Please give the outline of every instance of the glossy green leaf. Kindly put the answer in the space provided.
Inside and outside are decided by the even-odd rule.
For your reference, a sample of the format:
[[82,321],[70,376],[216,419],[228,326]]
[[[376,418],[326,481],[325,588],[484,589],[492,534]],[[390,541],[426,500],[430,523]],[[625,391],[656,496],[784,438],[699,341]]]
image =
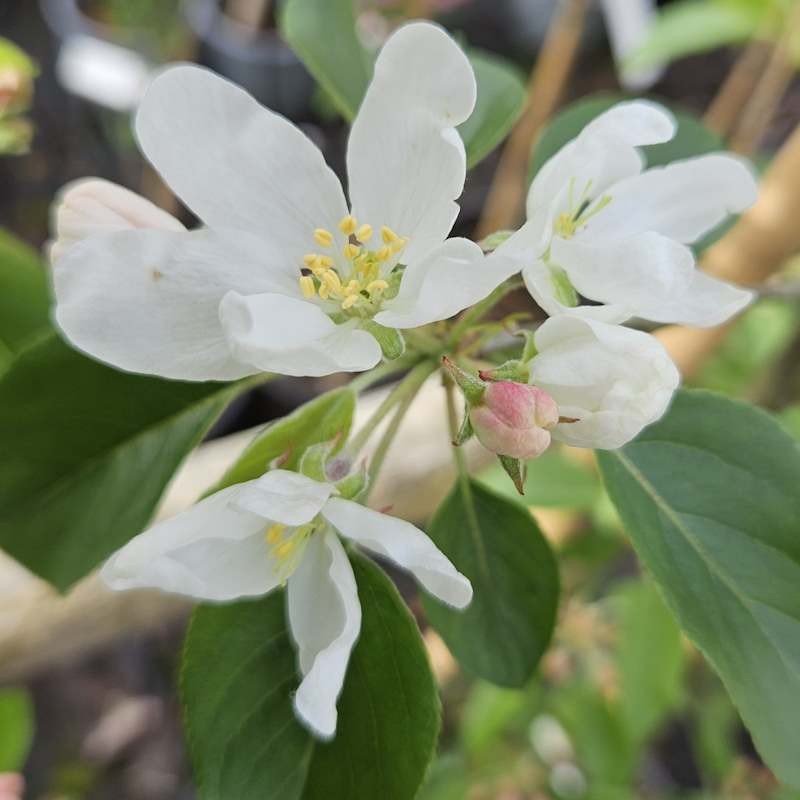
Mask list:
[[558,572],[553,554],[530,514],[517,503],[510,501],[465,476],[459,480],[434,517],[429,529],[430,537],[472,583],[475,596],[466,611],[457,612],[426,595],[423,600],[429,621],[435,627],[459,662],[470,671],[496,684],[519,688],[529,680],[552,635],[559,592]]
[[281,15],[281,33],[303,62],[314,78],[327,93],[337,109],[346,120],[353,120],[372,76],[372,57],[361,44],[356,32],[353,0],[287,0]]
[[745,41],[760,32],[769,3],[762,1],[745,3],[734,0],[679,0],[663,8],[654,21],[647,37],[629,59],[631,67],[641,67],[668,62],[691,54],[703,52],[722,46]]
[[211,491],[217,491],[228,486],[257,478],[267,470],[274,459],[281,458],[281,466],[285,469],[296,469],[304,451],[314,444],[330,441],[339,436],[339,448],[348,437],[355,408],[356,396],[351,389],[344,387],[326,393],[308,402],[288,415],[270,424],[254,439]]
[[15,772],[21,770],[26,759],[32,741],[34,729],[34,717],[32,704],[26,691],[13,689],[0,690],[0,772]]
[[477,101],[473,113],[458,129],[465,143],[468,167],[474,166],[493,150],[507,135],[523,111],[526,101],[526,88],[519,71],[503,59],[480,50],[470,49],[468,55],[474,70],[477,84]]
[[27,567],[63,591],[146,526],[166,486],[184,457],[199,441],[238,388],[223,384],[200,384],[169,381],[118,372],[72,350],[53,334],[27,348],[0,379],[0,546]]
[[0,373],[22,348],[36,336],[49,329],[49,293],[44,269],[36,252],[4,231],[0,230]]
[[391,582],[374,564],[356,555],[353,562],[363,613],[361,634],[350,660],[345,686],[338,703],[338,731],[331,743],[316,742],[294,717],[290,698],[299,681],[295,671],[296,657],[287,627],[282,591],[262,599],[221,606],[203,606],[195,613],[185,646],[181,690],[186,728],[201,800],[307,800],[335,798],[413,800],[433,754],[439,726],[439,701],[418,628]]
[[[281,18],[281,33],[332,101],[336,108],[348,122],[354,119],[372,77],[374,54],[364,48],[356,31],[353,0],[288,0]],[[477,104],[472,116],[458,128],[465,144],[469,168],[479,162],[505,137],[519,116],[524,106],[526,94],[524,85],[516,68],[496,56],[472,49],[468,55],[474,69],[478,88]]]
[[[574,103],[552,119],[535,143],[531,156],[529,178],[533,177],[550,157],[554,155],[566,144],[578,135],[587,124],[614,105],[632,98],[617,94],[601,94]],[[668,142],[643,148],[648,167],[662,166],[676,160],[695,156],[724,149],[724,144],[721,138],[705,127],[700,119],[688,112],[670,108],[678,124],[675,137]]]
[[591,508],[600,497],[600,481],[593,469],[568,458],[557,448],[551,448],[542,456],[527,462],[527,476],[524,496],[520,496],[511,484],[507,475],[499,466],[494,465],[479,475],[479,481],[488,487],[511,499],[529,506],[566,507],[577,509]]
[[599,460],[606,485],[638,553],[658,583],[667,602],[686,631],[721,676],[766,762],[784,782],[800,787],[800,762],[797,758],[797,722],[800,717],[800,511],[800,451],[796,442],[766,413],[708,392],[686,391],[678,395],[668,415],[620,451],[600,453]]
[[651,581],[631,581],[616,590],[611,599],[616,614],[618,635],[616,653],[619,687],[618,703],[621,715],[630,737],[637,743],[643,742],[658,731],[669,715],[676,710],[682,700],[685,657],[679,628]]

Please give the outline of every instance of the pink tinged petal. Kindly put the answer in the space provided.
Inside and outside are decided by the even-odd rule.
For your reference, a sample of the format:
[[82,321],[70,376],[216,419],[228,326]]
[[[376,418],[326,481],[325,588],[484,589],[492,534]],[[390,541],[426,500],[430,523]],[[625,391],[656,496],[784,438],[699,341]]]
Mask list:
[[440,600],[456,608],[464,608],[471,602],[472,588],[468,579],[459,573],[447,558],[423,532],[408,522],[370,509],[354,502],[334,497],[327,502],[321,513],[339,532],[342,536],[410,571],[425,589]]
[[536,426],[520,427],[511,426],[487,407],[479,406],[470,411],[470,420],[477,437],[483,446],[492,453],[526,460],[538,457],[547,450],[551,441],[551,435],[549,431]]
[[315,249],[313,231],[319,227],[332,227],[348,212],[341,185],[316,146],[297,128],[283,117],[264,108],[239,87],[203,68],[185,65],[165,69],[154,79],[145,94],[136,117],[135,128],[142,151],[181,199],[210,227],[238,228],[262,235],[284,254],[285,269],[296,274],[303,254]]
[[753,204],[757,195],[757,183],[751,168],[745,160],[730,154],[715,153],[672,163],[667,166],[653,169],[619,183],[609,191],[612,200],[605,209],[590,221],[585,231],[595,240],[619,238],[642,232],[653,231],[681,242],[692,243],[723,221],[728,215],[741,212]]
[[309,522],[318,514],[335,489],[332,485],[314,480],[299,473],[279,469],[269,471],[259,478],[249,482],[243,486],[234,503],[236,507],[270,520],[292,526],[299,526]]
[[86,178],[67,184],[59,193],[51,209],[51,231],[53,238],[49,251],[52,263],[60,258],[69,247],[93,235],[136,228],[154,229],[169,231],[183,231],[184,227],[178,220],[146,199],[123,187],[99,178]]
[[347,152],[349,187],[354,215],[376,226],[385,225],[410,240],[402,256],[403,263],[413,263],[443,241],[451,229],[459,210],[456,200],[462,192],[466,173],[465,150],[456,127],[469,117],[475,104],[476,86],[473,71],[464,53],[442,28],[424,21],[401,26],[386,43],[377,58],[373,78],[352,127]]
[[343,547],[331,530],[311,535],[300,563],[288,580],[287,601],[290,631],[297,646],[299,664],[303,679],[294,697],[294,706],[299,719],[318,737],[326,739],[335,735],[337,719],[336,703],[342,689],[351,652],[360,632],[361,610],[353,571]]
[[286,275],[272,273],[262,261],[263,251],[260,241],[244,233],[229,234],[205,230],[177,233],[154,230],[129,230],[92,236],[69,249],[53,271],[57,324],[76,347],[123,370],[189,380],[232,380],[257,372],[259,367],[239,360],[231,353],[219,319],[220,301],[231,288],[244,292],[289,291]]
[[411,328],[451,317],[460,311],[482,299],[519,268],[512,260],[496,256],[485,257],[477,244],[465,239],[455,238],[447,240],[421,260],[409,264],[405,271],[397,297],[385,303],[385,309],[375,316],[375,321],[388,327]]
[[279,583],[277,566],[270,556],[264,533],[267,522],[262,517],[236,508],[235,502],[244,484],[227,488],[206,498],[188,510],[154,526],[133,539],[109,559],[101,570],[101,577],[113,589],[153,588],[209,601],[226,601],[247,596],[257,596],[267,593]]
[[319,376],[340,372],[352,372],[366,370],[376,365],[381,359],[381,348],[371,335],[346,323],[338,326],[314,303],[277,294],[258,294],[246,296],[231,291],[224,299],[220,307],[220,319],[231,351],[236,358],[260,370],[271,371],[294,376]]
[[691,249],[657,233],[645,233],[607,242],[597,242],[578,235],[571,239],[554,238],[551,247],[551,261],[564,269],[571,283],[580,294],[590,299],[628,309],[631,315],[652,319],[648,311],[660,302],[686,293],[695,273],[695,260]]
[[652,335],[626,328],[571,316],[559,316],[547,320],[536,333],[537,355],[531,363],[531,382],[547,391],[555,400],[563,417],[576,418],[578,422],[559,424],[553,431],[553,438],[574,446],[616,450],[631,440],[645,427],[660,418],[666,410],[680,381],[679,373],[661,344]]

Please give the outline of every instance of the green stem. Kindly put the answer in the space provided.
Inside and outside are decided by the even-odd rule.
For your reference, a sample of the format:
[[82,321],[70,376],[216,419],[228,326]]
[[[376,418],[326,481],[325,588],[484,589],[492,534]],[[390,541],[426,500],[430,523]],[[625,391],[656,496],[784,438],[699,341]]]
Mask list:
[[371,458],[368,471],[369,485],[373,486],[391,445],[406,414],[417,394],[427,379],[438,367],[438,363],[432,360],[423,362],[412,370],[402,384],[403,390],[396,405],[396,409]]
[[448,348],[455,347],[463,335],[473,323],[479,320],[504,298],[509,293],[521,287],[522,283],[517,279],[513,279],[502,284],[496,288],[485,298],[462,314],[451,329],[447,344]]
[[[448,375],[443,375],[446,400],[447,416],[451,442],[456,440],[459,428],[459,423],[455,401],[455,385]],[[453,455],[460,481],[468,477],[468,470],[464,454],[462,448],[457,446],[452,446]]]
[[392,389],[372,415],[354,436],[348,445],[348,450],[354,458],[364,446],[374,431],[395,406],[399,404],[410,394],[412,398],[424,381],[436,367],[436,363],[426,360],[415,365],[401,381]]
[[409,352],[396,359],[381,364],[371,370],[359,374],[349,382],[349,386],[354,392],[359,393],[385,378],[414,366],[425,356],[417,352]]

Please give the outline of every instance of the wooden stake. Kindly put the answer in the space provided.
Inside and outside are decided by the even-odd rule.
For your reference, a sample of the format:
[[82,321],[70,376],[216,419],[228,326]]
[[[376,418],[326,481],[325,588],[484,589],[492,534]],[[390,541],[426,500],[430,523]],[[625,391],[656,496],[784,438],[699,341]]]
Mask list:
[[528,85],[526,109],[510,136],[500,159],[475,236],[476,241],[497,230],[515,227],[521,222],[526,186],[527,167],[532,146],[541,129],[557,107],[577,56],[589,0],[561,0],[552,20],[540,53],[530,77]]

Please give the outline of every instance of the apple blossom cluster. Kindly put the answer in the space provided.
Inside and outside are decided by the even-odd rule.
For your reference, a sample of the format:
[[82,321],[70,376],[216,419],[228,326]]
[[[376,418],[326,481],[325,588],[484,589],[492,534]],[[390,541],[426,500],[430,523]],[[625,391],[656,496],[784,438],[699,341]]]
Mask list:
[[[752,294],[698,271],[691,245],[726,218],[753,203],[757,186],[748,166],[732,155],[714,153],[646,171],[640,147],[669,141],[676,125],[667,111],[645,100],[621,103],[598,117],[539,170],[527,197],[527,221],[490,253],[468,239],[450,237],[466,175],[466,153],[456,127],[470,116],[476,101],[476,78],[462,49],[437,25],[415,22],[399,29],[384,45],[348,140],[347,195],[315,145],[296,127],[208,69],[185,65],[167,68],[154,78],[136,114],[135,133],[142,152],[202,224],[193,231],[145,199],[109,182],[90,178],[67,186],[55,206],[51,253],[57,324],[74,346],[120,369],[187,381],[233,380],[264,372],[305,377],[368,370],[403,353],[429,360],[452,355],[445,365],[466,396],[467,412],[456,443],[473,434],[507,466],[540,455],[554,439],[580,447],[618,449],[664,413],[679,382],[679,373],[657,338],[623,324],[635,320],[715,326],[745,307]],[[358,470],[334,481],[324,467],[318,471],[271,469],[257,480],[224,489],[133,539],[106,564],[102,574],[113,588],[154,587],[214,602],[261,595],[285,584],[289,621],[303,678],[294,700],[297,714],[318,736],[332,736],[336,725],[336,703],[360,623],[360,606],[341,537],[408,568],[427,591],[456,608],[470,603],[472,586],[424,534],[409,523],[365,508]],[[520,358],[479,374],[444,321],[479,303],[518,274],[548,318],[527,340]],[[424,346],[415,335],[401,332],[423,328]]]

